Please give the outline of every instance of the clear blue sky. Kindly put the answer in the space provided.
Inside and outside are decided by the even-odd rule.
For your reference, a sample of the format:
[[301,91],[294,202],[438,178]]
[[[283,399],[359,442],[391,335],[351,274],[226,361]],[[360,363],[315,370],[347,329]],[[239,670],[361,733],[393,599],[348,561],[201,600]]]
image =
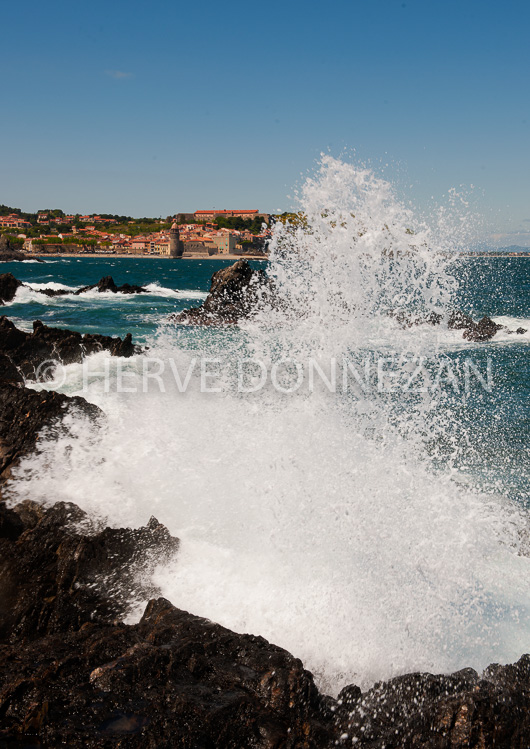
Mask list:
[[270,211],[289,209],[294,186],[324,151],[372,162],[376,168],[389,161],[388,176],[398,182],[409,198],[423,205],[432,195],[439,199],[450,187],[473,184],[489,225],[503,234],[502,243],[530,243],[530,223],[530,1],[493,2],[489,0],[311,0],[198,2],[78,1],[24,2],[3,5],[0,56],[2,60],[0,202],[27,210],[58,207],[70,212],[107,212],[157,216],[205,208],[244,207]]

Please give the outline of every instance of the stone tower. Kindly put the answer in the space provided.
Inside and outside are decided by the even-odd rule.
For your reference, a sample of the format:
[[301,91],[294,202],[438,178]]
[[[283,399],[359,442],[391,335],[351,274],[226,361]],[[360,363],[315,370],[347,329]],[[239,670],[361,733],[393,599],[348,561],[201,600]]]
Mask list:
[[183,251],[183,244],[180,239],[180,235],[178,227],[176,220],[172,225],[170,231],[170,238],[169,257],[175,258],[182,257]]

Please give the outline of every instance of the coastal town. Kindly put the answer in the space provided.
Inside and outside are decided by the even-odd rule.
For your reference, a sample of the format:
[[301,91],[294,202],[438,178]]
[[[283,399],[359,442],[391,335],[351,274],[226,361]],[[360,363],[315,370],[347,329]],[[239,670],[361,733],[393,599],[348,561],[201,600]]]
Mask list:
[[103,254],[170,257],[193,257],[228,256],[265,257],[271,233],[271,221],[275,218],[256,209],[204,209],[189,213],[178,213],[165,219],[134,219],[126,216],[100,215],[68,215],[59,210],[38,212],[34,214],[24,214],[18,210],[1,206],[0,232],[7,233],[20,249],[29,254],[41,255],[50,254]]
[[[278,221],[300,222],[303,215],[290,213],[270,214],[261,212],[257,209],[203,209],[190,213],[179,213],[163,218],[138,218],[107,214],[68,215],[59,209],[28,213],[0,204],[0,239],[4,237],[12,248],[34,256],[57,255],[109,255],[155,257],[202,258],[221,256],[266,259],[273,224]],[[461,255],[473,257],[529,257],[529,248],[513,245],[499,248],[485,247],[460,251]]]

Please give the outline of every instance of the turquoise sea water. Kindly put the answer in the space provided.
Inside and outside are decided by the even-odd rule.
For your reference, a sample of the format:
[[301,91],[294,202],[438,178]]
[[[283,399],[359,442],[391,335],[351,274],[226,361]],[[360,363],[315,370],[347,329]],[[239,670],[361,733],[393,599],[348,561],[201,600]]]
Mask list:
[[[232,264],[233,260],[178,260],[147,258],[57,258],[47,262],[4,263],[2,272],[11,272],[23,282],[37,284],[40,289],[57,283],[61,287],[77,288],[96,283],[103,277],[111,275],[118,286],[127,283],[150,287],[149,294],[129,295],[95,294],[88,296],[48,298],[42,295],[20,293],[7,312],[11,318],[25,324],[39,318],[48,325],[69,327],[82,332],[99,332],[106,335],[124,335],[130,331],[135,341],[141,343],[156,330],[161,320],[170,313],[199,305],[208,291],[212,274],[217,270]],[[264,266],[262,261],[250,261],[254,267]]]

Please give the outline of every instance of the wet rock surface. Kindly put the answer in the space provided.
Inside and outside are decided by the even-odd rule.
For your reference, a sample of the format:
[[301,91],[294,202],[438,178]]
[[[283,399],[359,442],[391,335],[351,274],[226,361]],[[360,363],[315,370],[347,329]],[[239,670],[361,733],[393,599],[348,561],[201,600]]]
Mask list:
[[462,336],[467,340],[474,342],[480,342],[487,341],[494,337],[499,330],[506,329],[506,327],[496,323],[488,317],[484,316],[481,320],[465,328]]
[[[354,685],[344,688],[337,700],[319,694],[312,676],[295,657],[258,636],[235,633],[219,625],[179,609],[161,597],[147,581],[155,562],[167,560],[178,552],[178,542],[154,519],[138,530],[99,528],[74,504],[60,503],[47,509],[27,501],[10,509],[0,504],[0,594],[3,604],[0,613],[0,747],[170,747],[219,749],[364,747],[372,749],[482,749],[486,747],[527,748],[530,729],[530,655],[511,666],[490,666],[481,677],[470,669],[447,676],[411,674],[377,684],[364,694]],[[138,624],[124,624],[121,620],[131,600],[152,596]]]
[[33,451],[44,428],[53,429],[58,432],[65,428],[61,424],[63,418],[69,409],[73,409],[83,414],[92,421],[98,420],[104,416],[101,410],[80,397],[70,397],[51,391],[37,391],[0,381],[0,484],[10,477],[11,468],[16,465],[21,457]]
[[[129,294],[147,293],[147,289],[143,287],[126,283],[118,287],[110,275],[101,279],[98,283],[86,286],[76,290],[44,288],[46,289],[32,289],[33,292],[47,296],[52,297],[79,295],[94,290],[100,293],[107,292]],[[19,287],[23,286],[31,289],[31,287],[17,279],[10,273],[0,274],[0,304],[12,301]]]
[[4,274],[0,274],[0,305],[13,300],[19,287],[22,286],[22,282],[17,279],[10,273],[6,273]]
[[209,293],[203,304],[197,308],[192,308],[170,317],[172,322],[200,325],[233,324],[252,315],[263,301],[271,295],[271,284],[263,270],[254,270],[246,260],[239,260],[231,266],[220,270],[213,274]]
[[[510,334],[523,334],[528,331],[522,327],[510,331],[506,326],[496,323],[486,316],[476,322],[468,315],[459,310],[452,310],[446,319],[448,330],[463,330],[463,339],[473,342],[483,342],[491,340],[499,330],[503,330]],[[408,328],[426,324],[434,326],[442,324],[444,320],[444,316],[436,312],[432,312],[426,315],[415,315],[405,311],[396,311],[392,310],[389,314],[404,328]]]
[[139,623],[127,626],[119,621],[138,575],[177,552],[178,541],[153,519],[140,530],[108,529],[94,533],[79,530],[88,518],[74,505],[61,503],[47,510],[25,505],[8,511],[0,505],[0,544],[1,594],[5,604],[0,621],[0,746],[38,746],[217,747],[298,747],[327,746],[331,736],[331,712],[299,660],[257,636],[238,635],[218,625],[178,609],[161,597],[150,600]]
[[124,339],[96,334],[82,334],[71,330],[48,327],[38,320],[33,323],[33,332],[29,333],[18,329],[7,317],[3,316],[0,319],[0,381],[21,382],[28,380],[44,381],[51,378],[53,368],[51,363],[66,364],[80,362],[88,355],[102,351],[107,351],[114,356],[129,357],[141,351],[133,344],[131,334],[127,334]]
[[83,287],[73,293],[77,295],[84,293],[88,291],[95,290],[101,293],[109,292],[114,293],[134,294],[139,293],[147,293],[147,289],[137,285],[124,284],[118,287],[111,276],[108,276],[103,278],[96,284]]
[[470,668],[451,675],[410,674],[377,684],[374,688],[363,694],[358,691],[351,694],[348,688],[339,695],[338,725],[341,731],[339,746],[371,747],[369,749],[440,749],[502,747],[513,749],[527,747],[530,737],[530,656],[525,655],[516,664],[507,666],[492,665],[480,676]]

